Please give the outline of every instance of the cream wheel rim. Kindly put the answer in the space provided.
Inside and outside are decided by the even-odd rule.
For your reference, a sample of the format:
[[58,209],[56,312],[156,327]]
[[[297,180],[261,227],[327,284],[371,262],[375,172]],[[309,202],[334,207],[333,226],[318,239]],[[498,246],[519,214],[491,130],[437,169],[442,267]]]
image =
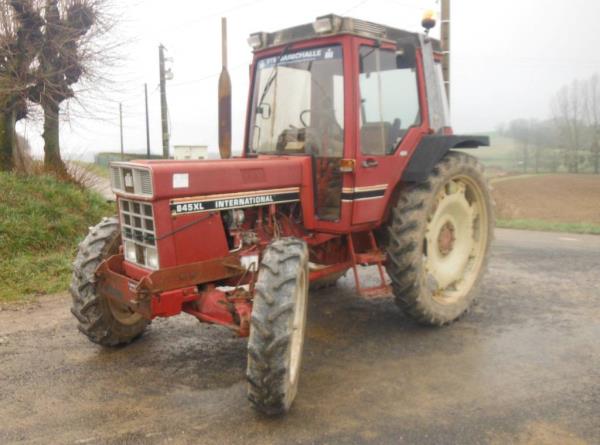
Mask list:
[[488,237],[487,229],[488,219],[484,196],[480,185],[470,177],[459,175],[447,181],[436,196],[433,210],[428,219],[425,236],[424,263],[428,285],[435,300],[443,304],[452,304],[464,297],[472,288],[482,268]]
[[290,390],[288,394],[288,399],[293,400],[298,377],[301,360],[304,338],[304,334],[306,322],[307,294],[307,274],[303,267],[299,275],[294,298],[295,307],[292,322],[292,330],[290,342],[289,377]]

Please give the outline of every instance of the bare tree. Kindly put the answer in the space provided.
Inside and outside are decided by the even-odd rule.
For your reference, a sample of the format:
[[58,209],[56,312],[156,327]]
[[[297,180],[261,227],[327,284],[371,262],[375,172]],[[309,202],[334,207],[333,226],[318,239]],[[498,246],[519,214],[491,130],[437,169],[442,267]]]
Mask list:
[[529,168],[529,155],[531,140],[531,122],[526,119],[516,119],[508,123],[507,134],[515,140],[518,144],[518,148],[521,153],[521,161],[523,172],[527,172]]
[[44,24],[41,50],[38,57],[38,64],[33,73],[36,82],[29,90],[29,99],[40,105],[43,111],[44,121],[43,137],[46,166],[61,173],[67,172],[60,153],[59,123],[61,103],[75,96],[74,86],[85,73],[89,59],[86,51],[91,39],[96,35],[93,31],[100,12],[100,0],[44,0],[44,10],[43,14]]
[[564,148],[564,158],[569,172],[575,173],[579,173],[580,151],[585,132],[584,115],[585,108],[583,102],[582,83],[576,79],[569,86],[565,86],[558,91],[552,104],[552,112],[562,147]]
[[16,122],[27,116],[27,101],[28,89],[32,80],[31,75],[31,67],[34,62],[41,43],[41,28],[43,24],[40,13],[35,4],[34,0],[0,0],[0,170],[11,170],[15,165],[15,154],[18,150],[15,128]]
[[590,143],[590,153],[594,174],[600,174],[600,78],[598,74],[596,74],[586,81],[585,102],[585,122],[588,128],[589,139]]

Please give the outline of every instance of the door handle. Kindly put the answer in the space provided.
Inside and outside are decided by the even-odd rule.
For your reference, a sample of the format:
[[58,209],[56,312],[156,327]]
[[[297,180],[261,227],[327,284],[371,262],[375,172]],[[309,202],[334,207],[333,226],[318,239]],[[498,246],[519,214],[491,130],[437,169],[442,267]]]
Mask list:
[[378,166],[378,162],[376,159],[370,158],[368,158],[362,161],[362,167],[367,168],[373,168]]

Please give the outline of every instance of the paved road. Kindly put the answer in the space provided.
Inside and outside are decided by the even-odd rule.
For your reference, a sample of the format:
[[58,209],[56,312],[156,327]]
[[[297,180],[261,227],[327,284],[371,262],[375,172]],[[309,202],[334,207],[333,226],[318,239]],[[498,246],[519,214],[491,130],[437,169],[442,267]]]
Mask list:
[[188,316],[154,322],[146,336],[125,349],[103,350],[89,342],[76,331],[65,296],[42,299],[39,305],[16,311],[5,309],[0,313],[0,443],[107,444],[289,444],[293,443],[544,444],[600,444],[600,237],[498,230],[490,269],[475,308],[458,323],[443,329],[422,328],[400,315],[390,301],[367,302],[354,296],[350,279],[345,279],[338,289],[312,294],[307,341],[299,394],[292,412],[285,419],[266,419],[254,413],[245,400],[245,343],[220,327],[200,325]]

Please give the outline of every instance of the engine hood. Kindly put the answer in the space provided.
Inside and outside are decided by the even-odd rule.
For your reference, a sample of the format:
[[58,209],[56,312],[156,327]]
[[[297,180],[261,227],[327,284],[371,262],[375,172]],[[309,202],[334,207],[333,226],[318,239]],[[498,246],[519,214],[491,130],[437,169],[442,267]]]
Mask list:
[[153,200],[224,194],[239,192],[254,192],[263,190],[282,189],[292,187],[301,187],[304,171],[310,169],[310,157],[261,156],[256,158],[237,158],[222,160],[179,161],[169,160],[141,160],[128,163],[133,167],[143,167],[151,170],[154,194]]

